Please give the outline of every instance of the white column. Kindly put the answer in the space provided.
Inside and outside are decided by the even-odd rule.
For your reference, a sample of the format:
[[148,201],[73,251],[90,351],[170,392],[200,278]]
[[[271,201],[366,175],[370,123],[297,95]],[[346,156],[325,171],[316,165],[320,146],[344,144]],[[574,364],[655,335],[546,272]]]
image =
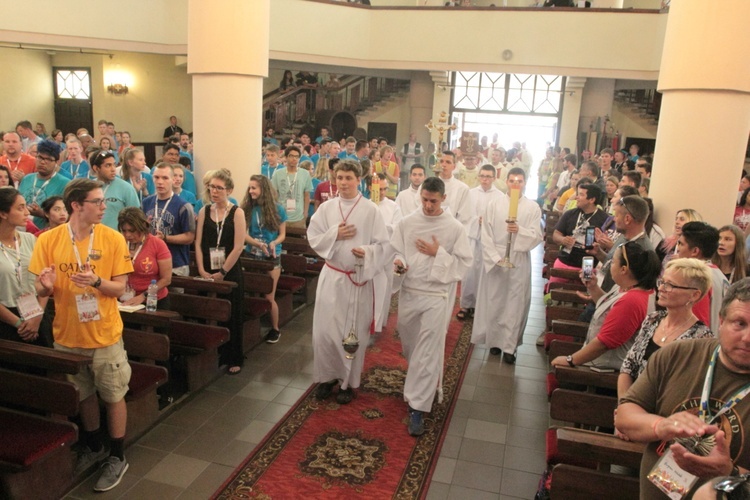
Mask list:
[[200,0],[188,0],[188,72],[193,78],[193,124],[195,147],[196,178],[199,183],[206,170],[226,168],[232,171],[235,186],[234,197],[241,201],[251,175],[260,172],[262,121],[263,78],[268,75],[268,65],[270,22],[270,0],[215,0],[211,2]]
[[745,25],[750,16],[750,3],[745,0],[725,0],[720,5],[699,0],[681,0],[671,5],[661,62],[658,90],[663,93],[650,193],[654,200],[657,221],[665,227],[670,227],[676,211],[683,208],[695,208],[706,221],[718,227],[732,222],[737,190],[750,131],[750,44],[750,34]]

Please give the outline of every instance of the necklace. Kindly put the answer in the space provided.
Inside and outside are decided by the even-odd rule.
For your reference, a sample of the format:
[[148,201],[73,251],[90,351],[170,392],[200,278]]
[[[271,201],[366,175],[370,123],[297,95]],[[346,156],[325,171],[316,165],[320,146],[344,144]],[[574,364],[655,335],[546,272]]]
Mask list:
[[665,324],[664,328],[666,331],[660,340],[663,343],[675,333],[678,332],[683,331],[682,326],[689,322],[692,326],[693,320],[692,315],[678,324],[669,328]]

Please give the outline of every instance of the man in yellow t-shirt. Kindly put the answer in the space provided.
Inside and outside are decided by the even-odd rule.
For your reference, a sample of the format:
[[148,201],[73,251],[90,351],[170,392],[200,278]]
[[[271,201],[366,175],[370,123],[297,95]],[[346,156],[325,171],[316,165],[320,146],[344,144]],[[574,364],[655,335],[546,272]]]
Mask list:
[[124,397],[127,392],[131,371],[122,342],[123,325],[117,306],[117,298],[124,293],[128,274],[134,271],[124,236],[100,223],[106,208],[102,184],[85,178],[72,180],[66,187],[63,196],[70,218],[68,223],[42,234],[35,246],[28,270],[36,275],[36,289],[39,296],[54,296],[55,318],[53,324],[54,347],[59,350],[89,356],[93,362],[81,373],[69,377],[79,388],[81,400],[80,413],[83,426],[81,434],[82,447],[76,472],[81,473],[106,457],[107,452],[99,436],[99,404],[97,392],[106,405],[111,451],[101,467],[101,475],[94,489],[98,491],[107,491],[117,486],[129,466],[123,454],[127,415]]

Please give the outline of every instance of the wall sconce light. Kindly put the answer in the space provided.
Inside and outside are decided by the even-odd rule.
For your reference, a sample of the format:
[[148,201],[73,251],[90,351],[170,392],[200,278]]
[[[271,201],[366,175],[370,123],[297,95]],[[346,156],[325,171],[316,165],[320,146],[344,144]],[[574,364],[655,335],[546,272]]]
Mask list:
[[126,95],[129,91],[127,84],[116,83],[108,85],[107,90],[111,93],[115,95]]

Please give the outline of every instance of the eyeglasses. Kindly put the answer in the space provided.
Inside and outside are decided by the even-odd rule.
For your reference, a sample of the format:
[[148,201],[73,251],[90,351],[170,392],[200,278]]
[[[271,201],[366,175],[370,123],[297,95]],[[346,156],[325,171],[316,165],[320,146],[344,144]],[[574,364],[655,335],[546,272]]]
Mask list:
[[207,187],[210,190],[221,191],[225,191],[226,189],[226,187],[209,184]]
[[38,153],[37,158],[38,160],[42,162],[53,162],[57,161],[53,158],[48,156],[39,155]]
[[697,288],[693,287],[681,286],[670,283],[665,281],[660,277],[656,282],[657,288],[660,288],[664,291],[669,293],[673,291],[673,289],[695,290],[699,290]]
[[619,205],[624,207],[630,216],[634,219],[635,219],[635,217],[625,202],[625,198],[621,198],[618,203]]
[[105,204],[105,200],[103,199],[94,199],[92,200],[83,200],[84,203],[90,203],[100,207],[104,204]]
[[288,158],[300,158],[300,155],[294,154],[289,154],[285,156]]

